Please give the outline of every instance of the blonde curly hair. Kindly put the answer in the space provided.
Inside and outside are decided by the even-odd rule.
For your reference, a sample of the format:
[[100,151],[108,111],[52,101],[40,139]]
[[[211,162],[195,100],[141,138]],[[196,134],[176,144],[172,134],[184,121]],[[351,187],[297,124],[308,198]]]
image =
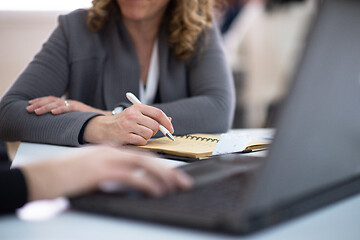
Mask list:
[[[164,23],[166,23],[168,34],[168,42],[173,51],[175,57],[182,61],[188,60],[192,55],[196,49],[198,38],[205,29],[211,27],[211,23],[213,19],[213,13],[214,7],[221,5],[220,0],[170,0],[167,10],[164,17]],[[88,10],[87,25],[90,30],[96,32],[102,30],[110,18],[115,15],[120,13],[118,4],[117,4],[116,0],[92,0],[92,7]]]

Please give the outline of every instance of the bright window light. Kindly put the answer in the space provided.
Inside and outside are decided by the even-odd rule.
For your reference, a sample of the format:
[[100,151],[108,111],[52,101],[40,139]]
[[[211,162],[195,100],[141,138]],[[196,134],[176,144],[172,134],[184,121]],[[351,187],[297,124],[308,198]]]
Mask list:
[[0,1],[0,11],[69,11],[74,10],[80,8],[87,8],[91,6],[91,0],[10,0],[4,1]]

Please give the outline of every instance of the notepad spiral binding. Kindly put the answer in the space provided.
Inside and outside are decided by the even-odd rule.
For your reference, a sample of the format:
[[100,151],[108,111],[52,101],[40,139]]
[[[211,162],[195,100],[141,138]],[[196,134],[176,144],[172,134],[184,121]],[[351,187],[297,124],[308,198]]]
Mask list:
[[176,136],[179,137],[189,139],[196,140],[196,141],[200,140],[201,141],[214,142],[218,143],[219,141],[219,139],[212,138],[202,137],[194,135],[184,135],[182,136]]

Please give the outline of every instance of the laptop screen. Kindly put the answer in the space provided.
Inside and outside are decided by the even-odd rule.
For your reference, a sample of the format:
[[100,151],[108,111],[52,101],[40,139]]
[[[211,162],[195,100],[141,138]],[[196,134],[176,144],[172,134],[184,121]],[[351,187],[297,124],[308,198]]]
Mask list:
[[282,202],[302,197],[351,178],[360,175],[360,33],[360,0],[342,0],[340,1],[321,1],[301,60],[279,122],[277,126],[277,133],[266,163],[250,202],[253,209],[269,209]]

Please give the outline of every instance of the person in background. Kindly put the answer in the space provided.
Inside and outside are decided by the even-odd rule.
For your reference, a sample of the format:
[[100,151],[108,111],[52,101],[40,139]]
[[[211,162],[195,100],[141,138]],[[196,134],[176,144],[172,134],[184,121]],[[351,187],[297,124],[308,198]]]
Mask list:
[[273,127],[276,122],[277,114],[281,108],[281,103],[289,85],[289,81],[294,72],[306,35],[314,10],[314,1],[286,0],[250,0],[243,8],[241,14],[235,19],[227,33],[224,36],[225,49],[228,61],[234,73],[237,95],[237,108],[240,111],[235,113],[234,127],[250,128]]
[[231,25],[234,20],[241,12],[243,5],[249,0],[226,0],[224,4],[226,6],[225,7],[221,16],[220,23],[221,21],[220,29],[222,34],[224,34],[228,31],[231,26]]
[[[0,214],[10,213],[30,201],[45,199],[50,199],[62,196],[70,197],[82,194],[99,188],[99,185],[105,181],[114,181],[144,192],[155,197],[159,197],[167,193],[175,191],[179,189],[185,190],[190,188],[192,184],[192,179],[180,170],[168,168],[159,163],[154,165],[152,156],[123,149],[117,149],[105,146],[97,146],[85,147],[74,152],[70,155],[58,157],[44,161],[29,164],[16,168],[9,169],[10,162],[7,156],[5,142],[0,142]],[[144,174],[137,174],[140,170]]]
[[[93,0],[93,6],[89,9],[78,10],[59,17],[59,24],[43,47],[5,95],[0,104],[0,138],[9,141],[24,141],[76,146],[86,143],[103,143],[119,146],[127,144],[143,145],[159,131],[159,122],[172,133],[179,135],[197,132],[208,133],[226,132],[231,126],[234,109],[234,90],[231,72],[226,62],[221,43],[221,37],[213,21],[213,8],[217,4],[217,0],[156,0],[140,1],[118,0]],[[144,103],[131,106],[125,96],[126,92],[132,92]]]

